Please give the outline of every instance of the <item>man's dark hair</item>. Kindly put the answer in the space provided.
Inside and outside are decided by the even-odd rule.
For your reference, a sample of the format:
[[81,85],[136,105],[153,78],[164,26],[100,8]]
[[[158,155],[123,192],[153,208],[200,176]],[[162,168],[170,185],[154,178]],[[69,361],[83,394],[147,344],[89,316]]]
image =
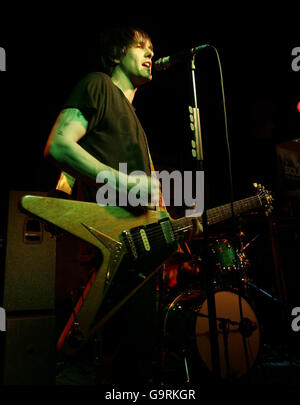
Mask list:
[[102,33],[100,37],[100,50],[101,56],[100,61],[101,69],[106,73],[111,76],[114,69],[117,64],[114,60],[120,60],[126,53],[128,48],[136,41],[140,39],[144,40],[148,40],[152,43],[150,36],[143,30],[139,28],[131,26],[126,27],[120,27],[107,30]]

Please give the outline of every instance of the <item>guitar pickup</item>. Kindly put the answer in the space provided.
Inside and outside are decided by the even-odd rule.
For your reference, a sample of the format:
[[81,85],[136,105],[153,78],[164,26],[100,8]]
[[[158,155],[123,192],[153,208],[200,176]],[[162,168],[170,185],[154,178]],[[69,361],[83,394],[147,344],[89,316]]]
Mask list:
[[164,237],[166,243],[169,244],[173,243],[175,240],[175,239],[172,227],[170,221],[167,219],[162,219],[160,222],[160,226],[162,230]]
[[129,251],[134,259],[135,261],[138,257],[138,255],[136,247],[132,236],[130,232],[131,231],[123,231],[122,234],[122,236],[128,251]]

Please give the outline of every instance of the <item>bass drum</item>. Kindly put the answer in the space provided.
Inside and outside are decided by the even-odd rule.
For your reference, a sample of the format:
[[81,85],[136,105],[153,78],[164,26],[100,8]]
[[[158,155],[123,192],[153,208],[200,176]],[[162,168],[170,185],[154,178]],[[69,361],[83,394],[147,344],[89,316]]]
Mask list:
[[[248,372],[253,365],[258,355],[260,347],[260,330],[258,321],[252,308],[244,298],[233,292],[228,290],[222,290],[214,292],[217,322],[216,320],[218,338],[221,378],[231,378],[240,377]],[[192,354],[196,351],[206,366],[212,371],[213,369],[210,352],[211,346],[209,332],[208,305],[204,292],[196,290],[184,292],[177,296],[168,307],[164,319],[164,334],[169,350],[175,351],[179,354],[188,353]]]

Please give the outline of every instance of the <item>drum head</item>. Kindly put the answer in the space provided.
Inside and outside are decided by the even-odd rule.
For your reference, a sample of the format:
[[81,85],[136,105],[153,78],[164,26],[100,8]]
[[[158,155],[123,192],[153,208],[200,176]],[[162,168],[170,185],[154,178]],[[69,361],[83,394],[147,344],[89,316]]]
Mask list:
[[[239,377],[248,372],[256,360],[260,346],[260,332],[258,322],[254,312],[245,299],[230,291],[217,291],[215,294],[215,300],[220,364],[221,378],[232,377]],[[195,331],[197,347],[201,357],[208,368],[212,370],[211,352],[211,348],[209,332],[209,322],[207,317],[197,316]],[[206,299],[199,310],[199,314],[208,315],[208,307]],[[240,301],[242,310],[240,311]],[[242,313],[242,323],[241,320],[241,311]],[[219,321],[222,317],[223,322]]]

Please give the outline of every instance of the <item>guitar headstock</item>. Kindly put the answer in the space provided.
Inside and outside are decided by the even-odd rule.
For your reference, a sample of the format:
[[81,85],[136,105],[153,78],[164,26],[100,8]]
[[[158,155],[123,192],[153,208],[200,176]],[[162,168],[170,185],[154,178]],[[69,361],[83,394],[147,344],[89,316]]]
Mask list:
[[265,211],[265,214],[268,216],[273,209],[272,202],[273,204],[274,199],[270,191],[265,189],[265,187],[260,184],[254,183],[253,184],[254,188],[255,186],[257,196],[259,197],[262,207],[264,207]]

